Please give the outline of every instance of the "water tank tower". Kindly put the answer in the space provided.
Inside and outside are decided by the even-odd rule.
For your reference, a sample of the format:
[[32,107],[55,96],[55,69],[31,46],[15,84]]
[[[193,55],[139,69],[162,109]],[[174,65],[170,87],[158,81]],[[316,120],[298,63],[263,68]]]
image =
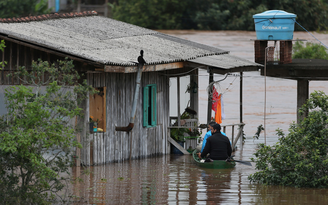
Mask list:
[[275,42],[279,41],[280,45],[280,55],[278,58],[279,62],[277,63],[281,64],[292,63],[292,44],[294,28],[296,16],[295,14],[290,13],[280,10],[269,10],[262,13],[257,14],[253,15],[255,25],[255,29],[257,38],[255,41],[255,62],[264,64],[265,58],[265,52],[268,45],[268,41],[274,41],[274,46],[268,49],[268,61],[266,62],[275,61],[273,56],[274,52],[274,48],[277,47]]

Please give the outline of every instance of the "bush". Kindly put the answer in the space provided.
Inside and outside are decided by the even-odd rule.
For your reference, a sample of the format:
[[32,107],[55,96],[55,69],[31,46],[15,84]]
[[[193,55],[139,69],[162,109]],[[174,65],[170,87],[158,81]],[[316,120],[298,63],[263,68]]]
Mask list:
[[256,159],[252,158],[252,162],[256,162],[256,169],[259,171],[249,176],[250,181],[263,184],[292,186],[299,187],[328,187],[328,102],[328,96],[319,90],[311,94],[307,102],[299,111],[303,117],[308,112],[308,116],[303,119],[298,125],[294,123],[290,125],[289,133],[286,137],[281,130],[278,130],[279,142],[272,146],[267,146],[263,144],[259,144],[259,149],[255,152]]
[[[41,61],[32,63],[32,71],[27,71],[24,67],[14,74],[13,79],[18,78],[26,85],[12,86],[7,88],[5,92],[5,101],[8,114],[0,117],[0,192],[1,204],[49,204],[54,200],[59,197],[58,193],[66,187],[66,183],[70,181],[69,176],[72,158],[72,151],[76,148],[82,146],[74,139],[79,127],[74,127],[71,122],[83,114],[82,109],[78,106],[82,99],[86,99],[88,91],[93,92],[92,88],[86,84],[86,80],[78,84],[79,74],[72,68],[74,67],[72,61],[59,61],[55,64],[50,65],[46,62]],[[64,200],[59,203],[63,204]]]
[[307,42],[305,46],[304,47],[304,43],[301,41],[296,41],[296,42],[293,46],[293,58],[296,59],[323,59],[328,60],[328,55],[324,46],[318,44]]

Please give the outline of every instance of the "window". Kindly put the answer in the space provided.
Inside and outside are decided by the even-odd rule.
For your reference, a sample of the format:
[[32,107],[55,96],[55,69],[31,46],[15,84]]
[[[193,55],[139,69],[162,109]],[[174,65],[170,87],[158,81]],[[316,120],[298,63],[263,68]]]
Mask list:
[[156,126],[156,95],[157,93],[156,88],[156,84],[152,84],[145,86],[143,89],[143,126],[146,127],[152,127]]
[[98,122],[97,127],[103,129],[103,132],[106,132],[106,87],[98,87],[100,88],[95,88],[99,93],[92,95],[90,95],[89,100],[89,114],[90,118],[92,116],[94,121],[96,121]]

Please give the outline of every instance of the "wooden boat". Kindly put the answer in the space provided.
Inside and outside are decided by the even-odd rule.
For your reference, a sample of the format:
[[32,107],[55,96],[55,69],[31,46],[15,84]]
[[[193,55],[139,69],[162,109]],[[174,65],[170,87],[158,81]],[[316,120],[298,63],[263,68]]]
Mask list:
[[194,160],[197,165],[203,168],[216,169],[229,169],[235,167],[236,163],[235,161],[228,162],[224,160],[215,160],[212,162],[201,162],[201,159],[198,158],[197,153],[199,151],[195,150],[194,150],[192,154]]

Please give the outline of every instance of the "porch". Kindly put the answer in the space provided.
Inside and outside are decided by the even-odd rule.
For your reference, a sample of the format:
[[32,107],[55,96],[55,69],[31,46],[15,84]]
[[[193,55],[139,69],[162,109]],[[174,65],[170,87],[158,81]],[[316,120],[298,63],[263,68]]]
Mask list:
[[[168,129],[168,141],[174,146],[181,152],[184,154],[191,154],[189,150],[194,150],[197,146],[202,141],[201,138],[190,139],[186,138],[185,141],[184,146],[182,146],[175,140],[171,137],[171,130],[174,129],[185,129],[183,128],[192,129],[203,129],[198,126],[194,126],[197,122],[198,124],[198,119],[189,119],[184,125],[176,126],[169,126]],[[221,128],[222,130],[227,136],[231,142],[232,151],[235,152],[238,147],[237,144],[239,140],[239,147],[241,150],[243,146],[243,142],[244,132],[243,130],[245,125],[244,123],[237,123],[235,124],[231,124],[223,125],[222,123]],[[207,131],[207,127],[203,130]]]

